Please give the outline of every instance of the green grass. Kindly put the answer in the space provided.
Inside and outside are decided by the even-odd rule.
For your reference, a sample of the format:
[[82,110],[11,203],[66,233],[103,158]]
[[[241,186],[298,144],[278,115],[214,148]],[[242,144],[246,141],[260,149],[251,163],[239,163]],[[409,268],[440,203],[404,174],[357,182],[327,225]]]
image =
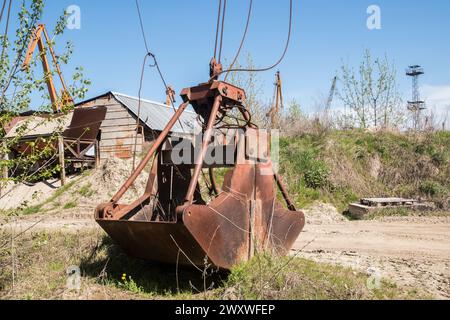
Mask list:
[[[163,265],[131,258],[127,256],[103,233],[95,231],[74,234],[41,232],[23,235],[18,246],[13,253],[16,262],[14,290],[12,290],[11,250],[0,250],[0,299],[62,299],[67,292],[66,284],[67,278],[66,270],[71,266],[79,266],[81,270],[82,291],[73,293],[72,299],[81,296],[85,299],[276,299],[418,299],[427,297],[414,288],[402,288],[383,280],[377,289],[371,290],[367,287],[368,276],[350,269],[311,261],[305,259],[259,255],[248,262],[235,266],[230,273],[212,273],[203,281],[202,272],[191,268],[178,268],[174,265]],[[0,244],[11,236],[3,232],[0,236]]]
[[65,210],[75,208],[77,207],[77,202],[75,201],[71,201],[67,203],[63,206],[64,211]]
[[229,277],[225,282],[222,291],[225,295],[231,288],[235,299],[276,299],[299,300],[311,300],[388,299],[418,299],[426,297],[418,294],[416,289],[410,289],[400,288],[385,280],[381,280],[378,287],[371,290],[368,285],[369,276],[347,268],[315,262],[299,258],[281,257],[276,257],[268,255],[255,256],[250,262],[244,263],[233,268]]
[[[15,249],[15,257],[17,263],[14,291],[11,291],[12,282],[11,255],[11,250],[0,250],[0,299],[62,299],[61,293],[66,291],[66,269],[72,266],[79,266],[82,273],[82,290],[99,292],[100,298],[107,299],[194,299],[197,294],[203,290],[203,284],[202,273],[194,269],[179,268],[178,273],[174,265],[164,265],[127,257],[103,232],[95,231],[85,232],[75,234],[59,232],[54,233],[42,232],[24,235],[20,240],[20,246]],[[214,283],[219,283],[223,281],[215,276],[208,278],[207,283],[208,289]],[[11,235],[3,232],[0,236],[0,243],[7,242]]]
[[87,198],[91,197],[96,193],[95,190],[92,189],[92,184],[90,183],[87,184],[82,186],[79,190],[79,194],[84,197],[88,197]]
[[383,209],[377,210],[363,217],[364,220],[373,220],[385,217],[450,217],[450,211],[436,210],[431,211],[427,211],[413,210],[409,208],[385,208]]
[[[282,138],[280,142],[280,168],[290,192],[299,207],[305,207],[316,201],[333,203],[341,211],[346,211],[349,203],[363,197],[395,196],[400,197],[422,197],[435,201],[442,210],[450,206],[448,200],[450,193],[450,133],[444,132],[425,134],[418,136],[386,132],[371,133],[358,130],[349,131],[331,131],[324,135],[304,134],[296,137]],[[374,161],[378,161],[380,166],[377,178],[370,174]]]

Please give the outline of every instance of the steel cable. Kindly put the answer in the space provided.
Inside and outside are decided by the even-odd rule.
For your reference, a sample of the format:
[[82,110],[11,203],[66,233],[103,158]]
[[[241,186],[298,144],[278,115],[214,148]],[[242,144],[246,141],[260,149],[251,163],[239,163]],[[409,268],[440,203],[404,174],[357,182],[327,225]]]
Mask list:
[[222,75],[221,74],[233,72],[263,72],[268,71],[274,68],[280,64],[284,59],[288,50],[290,42],[292,30],[293,2],[293,0],[290,0],[289,19],[289,26],[286,44],[282,54],[278,61],[272,65],[268,67],[262,68],[244,68],[228,69],[221,72],[213,77],[209,78],[211,82],[215,77]]
[[[140,81],[139,96],[138,109],[138,113],[136,129],[135,150],[133,160],[133,171],[135,167],[135,161],[137,142],[137,137],[140,124],[141,99],[141,93],[143,84],[143,80],[145,71],[145,67],[148,57],[151,57],[153,60],[153,64],[150,64],[150,67],[156,67],[159,76],[165,88],[166,92],[169,92],[169,88],[165,79],[162,73],[159,65],[155,55],[150,51],[145,30],[139,2],[138,0],[135,0],[136,7],[139,19],[140,26],[141,32],[143,39],[146,52],[141,72]],[[174,102],[173,97],[169,94],[169,98],[171,102],[171,105],[175,113],[177,111]],[[178,122],[180,125],[182,130],[185,130],[183,125],[178,118]],[[154,134],[152,130],[152,134],[154,138]]]
[[[142,36],[144,40],[144,44],[146,49],[147,55],[147,56],[151,56],[154,62],[154,63],[149,66],[152,67],[156,67],[159,75],[167,93],[169,90],[169,88],[161,70],[155,55],[149,50],[149,48],[143,22],[141,11],[138,0],[135,0],[137,10],[139,18]],[[176,107],[175,107],[173,98],[170,94],[169,96],[173,110],[176,112]],[[184,131],[184,129],[183,125],[179,119],[178,121],[179,123],[183,131]]]
[[[219,4],[217,20],[216,32],[215,39],[215,45],[214,54],[214,58],[216,58],[217,54],[218,41],[220,24],[221,15],[222,1],[223,0],[219,0]],[[7,0],[3,0],[5,1]]]
[[3,3],[2,8],[0,14],[0,23],[1,23],[4,11],[7,1],[8,0],[4,0]]
[[222,17],[221,35],[220,42],[219,53],[218,62],[221,63],[222,52],[223,44],[224,31],[226,15],[227,0],[224,0],[223,10]]
[[[253,5],[253,0],[250,0],[249,7],[249,9],[247,17],[246,25],[241,41],[240,45],[236,54],[233,60],[228,69],[232,69],[237,61],[242,49],[245,42],[245,41],[249,27],[250,22],[251,18],[252,11]],[[229,72],[226,73],[224,81],[226,82]]]

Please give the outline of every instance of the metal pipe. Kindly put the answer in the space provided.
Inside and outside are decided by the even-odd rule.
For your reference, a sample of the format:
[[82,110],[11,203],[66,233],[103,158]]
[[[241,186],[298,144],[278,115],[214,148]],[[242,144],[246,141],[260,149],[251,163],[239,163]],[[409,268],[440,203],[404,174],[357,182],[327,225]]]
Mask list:
[[219,110],[219,108],[222,102],[222,98],[219,94],[215,99],[205,133],[203,137],[202,146],[201,151],[196,159],[194,172],[186,195],[185,201],[192,205],[193,202],[194,194],[197,186],[199,177],[202,169],[204,160],[210,140],[211,139],[213,126]]
[[280,175],[275,173],[274,176],[275,179],[280,190],[287,205],[289,210],[292,211],[296,211],[296,208],[289,196],[285,186]]
[[165,140],[169,134],[172,128],[181,115],[189,104],[189,101],[180,105],[176,112],[167,125],[158,137],[151,148],[147,154],[132,174],[113,198],[109,201],[116,204],[126,192],[135,181],[141,173],[152,158],[154,154],[160,147]]

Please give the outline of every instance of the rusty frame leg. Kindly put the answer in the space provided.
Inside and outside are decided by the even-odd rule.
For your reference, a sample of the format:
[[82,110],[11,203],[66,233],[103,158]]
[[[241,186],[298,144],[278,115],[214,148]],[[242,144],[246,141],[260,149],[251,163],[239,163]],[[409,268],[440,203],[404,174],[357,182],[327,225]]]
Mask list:
[[214,173],[214,169],[213,168],[209,168],[209,176],[211,184],[212,190],[215,194],[216,195],[218,195],[220,193]]
[[188,204],[192,204],[193,202],[194,195],[199,178],[203,165],[204,159],[206,155],[208,145],[210,144],[210,140],[212,135],[212,131],[220,106],[222,102],[222,97],[218,95],[215,99],[208,122],[206,130],[203,138],[201,151],[196,159],[194,172],[188,189],[187,194],[185,199]]
[[285,186],[281,177],[279,174],[274,174],[275,179],[280,190],[286,203],[289,210],[292,211],[297,211],[295,206],[289,196]]
[[122,197],[138,177],[152,158],[154,154],[161,146],[164,141],[165,141],[171,130],[181,115],[189,104],[189,101],[180,105],[180,106],[176,112],[167,125],[161,133],[147,154],[135,170],[130,177],[124,184],[114,197],[109,201],[115,205]]

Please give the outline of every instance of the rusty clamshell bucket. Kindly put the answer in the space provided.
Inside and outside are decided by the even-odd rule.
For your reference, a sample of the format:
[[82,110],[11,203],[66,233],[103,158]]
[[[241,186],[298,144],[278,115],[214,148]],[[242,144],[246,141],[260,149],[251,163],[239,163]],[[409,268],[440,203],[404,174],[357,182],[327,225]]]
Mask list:
[[[249,112],[242,106],[245,99],[244,91],[225,82],[214,81],[183,90],[182,95],[184,102],[178,109],[140,164],[116,195],[107,203],[100,205],[95,212],[96,221],[130,256],[167,263],[192,266],[199,268],[209,265],[228,270],[234,265],[251,258],[256,251],[269,250],[281,254],[287,253],[302,230],[305,222],[303,213],[297,211],[288,196],[280,177],[275,173],[267,151],[252,147],[252,140],[260,135],[251,124]],[[199,152],[194,153],[193,160],[175,164],[173,154],[180,153],[176,143],[169,136],[169,132],[189,103],[205,121]],[[245,136],[235,135],[231,143],[225,143],[221,146],[232,150],[233,161],[219,164],[205,161],[207,153],[214,147],[212,130],[222,122],[224,116],[235,108],[241,112],[246,122]],[[153,162],[144,195],[130,205],[119,204],[120,199],[153,158]],[[200,189],[200,179],[204,169],[208,169],[212,199],[206,204]],[[225,175],[222,189],[218,190],[213,170],[219,167],[231,168]],[[277,200],[277,185],[287,205],[285,209]]]

